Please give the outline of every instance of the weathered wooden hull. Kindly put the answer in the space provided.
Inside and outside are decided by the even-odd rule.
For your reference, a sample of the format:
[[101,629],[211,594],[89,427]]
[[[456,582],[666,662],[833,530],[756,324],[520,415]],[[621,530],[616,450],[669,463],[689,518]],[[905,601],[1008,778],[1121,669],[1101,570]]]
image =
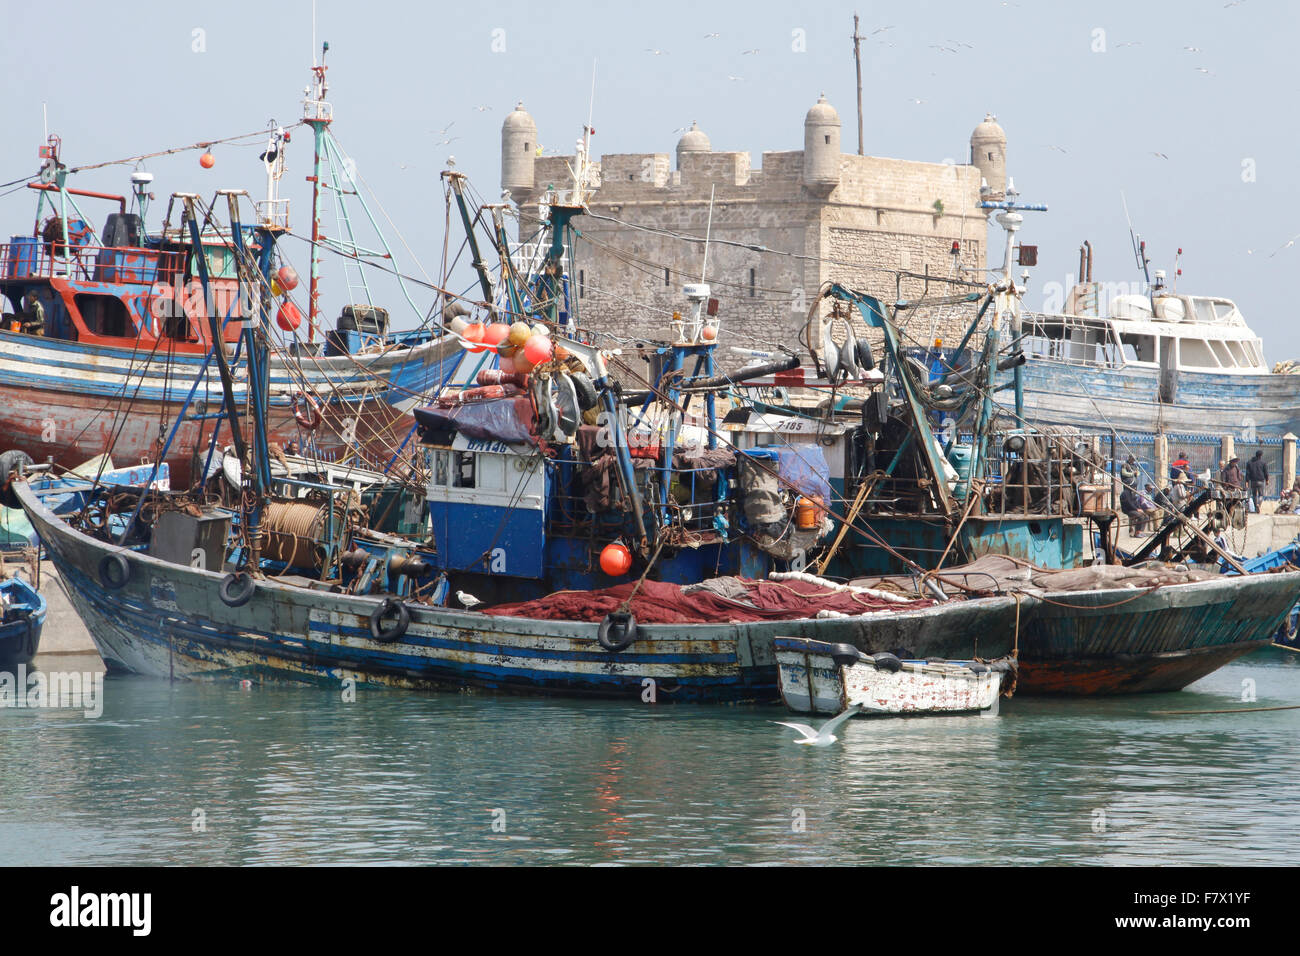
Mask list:
[[973,713],[991,708],[1000,694],[1005,674],[994,672],[960,674],[955,666],[924,667],[915,662],[905,662],[898,672],[883,671],[869,662],[841,665],[833,659],[831,646],[819,642],[782,638],[775,643],[781,697],[787,708],[798,713],[834,715],[842,712],[854,703],[865,701],[870,709],[862,711],[861,716],[870,716],[874,713],[897,715],[927,715]]
[[[369,618],[382,599],[302,589],[265,579],[248,605],[230,609],[217,598],[222,574],[166,563],[140,553],[124,552],[131,569],[124,587],[111,589],[102,584],[97,569],[104,555],[120,550],[74,530],[42,506],[25,482],[14,489],[45,545],[109,669],[169,678],[219,678],[336,683],[346,679],[419,689],[466,688],[665,702],[695,700],[772,702],[778,699],[773,644],[778,635],[799,635],[834,643],[852,643],[868,651],[920,648],[924,656],[967,657],[976,644],[991,656],[1009,652],[1013,635],[1007,608],[1014,614],[1014,600],[1003,598],[845,618],[696,625],[640,625],[637,640],[626,652],[609,653],[597,645],[597,623],[495,617],[409,603],[411,624],[399,642],[382,644],[370,637]],[[988,634],[988,612],[1004,622],[1002,629]]]
[[1268,644],[1300,595],[1300,572],[1223,577],[1147,591],[1117,590],[1048,593],[1023,620],[1019,640],[1020,673],[1017,693],[1039,695],[1091,695],[1179,690],[1250,651]]
[[[194,356],[153,356],[129,348],[81,347],[76,343],[0,331],[0,450],[20,449],[39,462],[51,457],[61,466],[74,467],[110,448],[122,463],[155,459],[200,370],[202,358]],[[463,353],[453,342],[439,342],[371,357],[304,358],[301,379],[276,360],[270,368],[269,440],[306,446],[310,441],[325,455],[341,454],[354,444],[385,462],[414,425],[408,410],[416,399],[410,394],[436,385]],[[194,448],[206,446],[223,410],[222,389],[214,367],[200,385],[167,457],[177,488],[189,484]],[[321,402],[322,424],[312,432],[302,429],[294,419],[293,393],[301,389],[341,398]],[[235,369],[235,398],[242,408],[247,398],[246,366]]]
[[1179,372],[1174,403],[1159,404],[1159,371],[1140,368],[1111,369],[1091,368],[1033,356],[1022,368],[1026,418],[1036,424],[1074,425],[1086,433],[1114,430],[1121,432],[1151,434],[1163,429],[1167,433],[1205,433],[1280,437],[1288,432],[1300,433],[1300,376],[1273,374],[1235,374]]

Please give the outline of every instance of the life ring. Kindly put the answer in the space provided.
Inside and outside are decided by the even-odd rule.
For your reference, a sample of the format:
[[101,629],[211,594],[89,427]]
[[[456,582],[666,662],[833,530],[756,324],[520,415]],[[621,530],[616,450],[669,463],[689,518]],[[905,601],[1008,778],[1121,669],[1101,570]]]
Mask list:
[[601,622],[598,629],[597,640],[601,647],[611,652],[621,652],[630,646],[637,638],[637,625],[634,616],[627,612],[610,612]]
[[130,564],[122,554],[117,552],[113,552],[104,555],[101,559],[98,566],[98,577],[102,585],[111,590],[117,590],[123,587],[129,579],[130,573]]
[[228,573],[222,580],[219,592],[219,596],[223,603],[230,607],[242,607],[250,601],[256,591],[256,582],[252,575],[246,572],[241,571]]
[[[393,643],[402,638],[406,632],[410,622],[410,615],[405,603],[389,596],[373,610],[369,619],[370,632],[373,639],[381,643]],[[397,611],[397,619],[386,626],[383,619],[393,612]]]
[[312,431],[319,427],[323,419],[319,404],[310,396],[301,391],[297,391],[293,394],[292,403],[293,415],[299,426],[308,431]]

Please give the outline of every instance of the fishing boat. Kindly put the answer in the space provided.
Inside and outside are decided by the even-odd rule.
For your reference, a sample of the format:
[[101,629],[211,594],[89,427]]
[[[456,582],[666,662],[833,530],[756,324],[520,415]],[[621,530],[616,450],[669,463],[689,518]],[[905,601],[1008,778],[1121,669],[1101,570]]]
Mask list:
[[44,597],[23,578],[16,575],[0,580],[0,671],[11,672],[19,665],[30,663],[38,650],[47,609]]
[[[355,454],[384,464],[410,431],[409,409],[459,362],[459,340],[430,328],[425,311],[415,310],[422,328],[406,333],[390,328],[389,310],[374,302],[364,281],[366,301],[343,306],[334,328],[325,328],[318,296],[321,249],[339,252],[347,261],[393,260],[386,243],[377,254],[319,234],[321,192],[337,197],[346,237],[354,234],[346,203],[350,195],[367,210],[332,133],[323,57],[305,104],[304,120],[315,138],[313,225],[306,309],[293,302],[293,291],[300,286],[297,270],[278,251],[264,287],[238,279],[238,247],[259,227],[289,228],[289,201],[278,196],[292,130],[273,126],[262,157],[267,197],[254,203],[253,225],[234,223],[224,230],[215,227],[214,211],[193,194],[172,193],[160,230],[148,231],[152,174],[133,172],[131,197],[73,188],[57,135],[43,147],[40,180],[27,184],[36,193],[35,227],[0,245],[0,426],[5,448],[21,451],[31,459],[71,467],[111,445],[121,460],[153,461],[164,451],[178,485],[186,485],[204,466],[199,452],[218,443],[223,398],[215,371],[218,351],[232,367],[228,388],[244,402],[258,374],[267,376],[267,429],[272,441],[334,458]],[[269,339],[265,369],[250,369],[238,349],[244,322],[256,320],[263,298],[272,300],[277,334]],[[99,229],[93,223],[90,201],[112,204]],[[237,194],[221,189],[216,204]]]
[[[701,298],[695,326],[655,349],[668,376],[655,400],[637,409],[617,399],[606,363],[614,354],[562,333],[574,324],[559,313],[564,290],[543,285],[564,272],[551,260],[532,276],[505,268],[498,313],[520,318],[526,339],[510,343],[493,322],[452,326],[474,341],[486,334],[496,364],[419,411],[422,447],[430,462],[427,484],[393,482],[386,488],[404,509],[414,494],[427,505],[432,535],[392,533],[375,528],[349,476],[306,475],[272,452],[254,401],[251,422],[223,388],[232,437],[249,436],[234,452],[240,469],[212,480],[240,484],[240,495],[225,505],[186,492],[85,493],[84,506],[61,518],[42,499],[67,488],[44,488],[38,476],[11,483],[110,669],[172,678],[215,677],[310,681],[356,680],[410,687],[468,687],[628,699],[774,701],[777,695],[773,640],[785,633],[919,655],[956,657],[974,645],[996,656],[1010,651],[1018,602],[1007,596],[951,602],[852,588],[790,570],[802,550],[824,537],[830,524],[809,503],[799,479],[818,474],[817,463],[773,448],[745,456],[718,447],[711,399],[702,400],[704,429],[683,421],[692,387],[712,378],[712,346]],[[552,209],[552,256],[566,248],[563,230],[576,209],[558,204]],[[272,249],[278,230],[263,222],[236,254]],[[262,321],[242,329],[247,355],[266,350]],[[263,277],[271,259],[259,252]]]
[[1022,337],[1025,362],[1022,372],[1025,416],[1034,424],[1072,426],[1086,430],[1102,429],[1131,434],[1233,434],[1247,441],[1300,433],[1300,385],[1288,365],[1274,370],[1266,362],[1262,342],[1233,300],[1221,296],[1190,294],[1168,287],[1163,270],[1149,275],[1145,244],[1135,237],[1139,265],[1145,278],[1145,292],[1122,292],[1105,299],[1106,285],[1092,280],[1092,247],[1086,242],[1080,250],[1079,283],[1071,290],[1062,313],[1023,312],[1018,319],[1016,334]]
[[1016,660],[1010,657],[993,661],[905,660],[888,653],[866,655],[853,645],[838,645],[796,638],[777,638],[775,648],[782,701],[792,712],[835,715],[857,704],[862,715],[914,715],[965,714],[992,710],[1001,695],[1009,696],[1015,685]]

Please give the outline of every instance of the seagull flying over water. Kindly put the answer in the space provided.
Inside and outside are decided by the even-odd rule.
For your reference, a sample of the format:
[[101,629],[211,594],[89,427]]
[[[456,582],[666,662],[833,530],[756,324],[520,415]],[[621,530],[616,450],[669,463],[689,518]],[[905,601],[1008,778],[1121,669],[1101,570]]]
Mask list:
[[456,591],[456,598],[467,610],[472,609],[483,602],[480,599],[462,590]]
[[838,739],[834,734],[835,730],[843,723],[861,711],[865,705],[861,702],[856,702],[840,714],[825,722],[819,729],[815,729],[808,725],[796,722],[773,722],[794,729],[803,735],[801,739],[795,740],[795,744],[823,747],[828,746]]

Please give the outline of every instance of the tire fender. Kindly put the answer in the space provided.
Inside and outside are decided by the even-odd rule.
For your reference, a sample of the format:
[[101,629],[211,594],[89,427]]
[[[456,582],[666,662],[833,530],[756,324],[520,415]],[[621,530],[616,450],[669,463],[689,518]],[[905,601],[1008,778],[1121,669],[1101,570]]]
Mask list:
[[130,578],[130,564],[120,552],[111,552],[103,556],[98,564],[97,575],[101,584],[108,589],[117,590],[123,587]]
[[597,640],[601,647],[612,653],[620,652],[628,648],[638,637],[637,624],[634,616],[627,612],[610,612],[601,622],[598,629]]
[[[370,633],[374,640],[381,643],[392,643],[401,639],[405,634],[410,622],[410,614],[404,602],[389,596],[372,611],[369,620]],[[394,612],[398,615],[394,621],[385,624],[385,619]]]
[[222,602],[230,607],[242,607],[250,601],[256,591],[256,582],[252,575],[244,571],[228,573],[222,580],[219,591],[219,596]]

